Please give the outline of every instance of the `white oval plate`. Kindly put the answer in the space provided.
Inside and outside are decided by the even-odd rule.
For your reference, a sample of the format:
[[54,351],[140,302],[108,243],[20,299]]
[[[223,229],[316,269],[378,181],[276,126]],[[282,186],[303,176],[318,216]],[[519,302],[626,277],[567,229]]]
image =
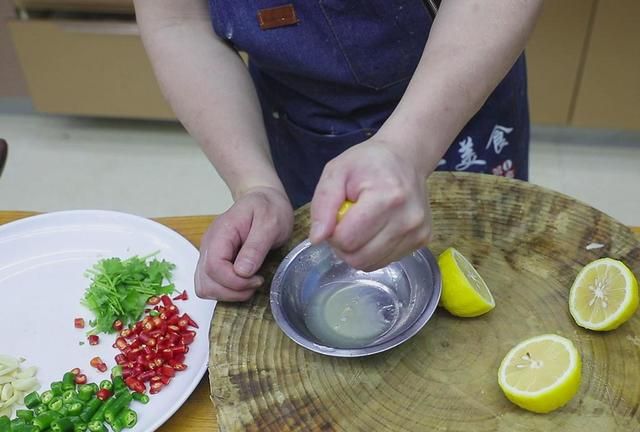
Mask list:
[[[81,210],[51,213],[31,217],[0,226],[0,353],[27,358],[25,364],[38,366],[38,377],[43,392],[54,381],[60,381],[64,372],[80,367],[92,383],[109,378],[117,350],[112,347],[116,335],[100,335],[100,345],[90,346],[86,340],[86,329],[74,329],[74,317],[84,317],[87,324],[94,316],[79,303],[91,281],[84,272],[102,258],[116,257],[125,258],[135,255],[143,256],[158,251],[157,257],[176,264],[173,281],[178,291],[187,290],[189,301],[175,301],[181,312],[187,312],[199,325],[195,340],[186,356],[187,370],[177,373],[172,382],[157,395],[150,395],[151,401],[146,406],[135,402],[133,408],[138,414],[138,423],[131,431],[153,431],[165,422],[186,400],[198,384],[206,371],[209,355],[209,328],[216,302],[199,299],[195,294],[193,277],[199,253],[194,246],[174,231],[156,222],[136,216],[106,211]],[[106,373],[100,373],[89,365],[89,360],[99,355],[110,368]]]

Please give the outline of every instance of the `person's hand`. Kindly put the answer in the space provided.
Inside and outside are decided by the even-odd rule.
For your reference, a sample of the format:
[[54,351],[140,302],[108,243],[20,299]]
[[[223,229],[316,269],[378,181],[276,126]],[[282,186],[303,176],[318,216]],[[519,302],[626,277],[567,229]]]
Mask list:
[[247,191],[238,198],[232,207],[213,222],[201,241],[200,257],[195,274],[195,284],[196,292],[199,297],[227,301],[244,301],[250,298],[258,287],[264,282],[262,277],[256,274],[270,249],[279,246],[285,242],[291,234],[293,223],[293,209],[284,191],[268,187],[259,187]]
[[[333,246],[339,256],[351,266],[366,271],[373,271],[401,258],[427,243],[431,234],[431,211],[426,197],[425,184],[426,175],[412,159],[393,151],[393,144],[375,136],[365,142],[353,147],[328,163],[325,167],[314,194],[311,206],[311,216],[312,224],[310,238],[313,244],[326,240]],[[338,224],[336,218],[337,212],[345,199],[356,202]]]

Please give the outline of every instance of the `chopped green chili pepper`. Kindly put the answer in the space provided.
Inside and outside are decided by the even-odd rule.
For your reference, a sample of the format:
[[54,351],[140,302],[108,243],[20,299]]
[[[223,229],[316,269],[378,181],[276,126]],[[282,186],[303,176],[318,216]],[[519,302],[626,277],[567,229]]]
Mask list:
[[35,432],[38,430],[35,426],[23,423],[21,424],[17,424],[12,427],[12,432]]
[[149,396],[145,394],[137,392],[133,392],[132,394],[133,400],[135,400],[143,404],[147,404],[149,401]]
[[114,403],[106,410],[104,415],[105,419],[108,423],[112,425],[115,421],[118,416],[124,409],[128,407],[131,402],[133,398],[131,394],[127,392],[117,397]]
[[76,423],[74,426],[74,432],[86,432],[87,428],[87,424],[85,423]]
[[53,392],[54,391],[48,390],[44,392],[43,392],[41,396],[41,403],[47,405],[49,404],[54,397],[55,396]]
[[121,377],[122,375],[122,367],[121,365],[117,365],[112,368],[111,373],[112,379],[115,386],[115,378],[117,377]]
[[120,374],[119,376],[114,376],[113,381],[113,388],[116,393],[119,390],[127,388],[127,387],[123,378]]
[[49,409],[56,411],[58,411],[62,408],[63,404],[63,402],[61,398],[56,396],[50,401],[48,405]]
[[58,381],[51,383],[51,391],[53,392],[54,396],[61,396],[64,390],[63,389],[63,385],[62,381]]
[[[104,414],[107,407],[107,403],[103,403],[90,419],[91,422],[97,421],[102,422],[104,422]],[[112,400],[111,398],[109,401]]]
[[115,422],[122,424],[126,428],[133,428],[137,423],[137,413],[131,409],[126,408],[121,412]]
[[42,404],[41,404],[32,409],[34,416],[37,416],[49,410],[49,409],[46,405]]
[[91,432],[107,432],[107,428],[106,427],[102,422],[98,421],[91,421],[88,425],[88,430]]
[[12,430],[19,426],[27,424],[24,421],[18,418],[15,418],[11,420],[11,426]]
[[79,416],[81,413],[83,408],[83,404],[80,402],[74,402],[70,404],[69,404],[67,408],[68,408],[68,414],[71,416]]
[[37,427],[42,431],[46,430],[51,424],[55,419],[51,411],[48,411],[44,413],[39,415],[34,418],[33,424]]
[[88,385],[84,385],[80,386],[78,392],[78,397],[81,401],[88,402],[95,393],[95,392],[92,387],[93,386]]
[[63,391],[70,390],[75,390],[76,386],[75,381],[76,376],[71,372],[66,372],[63,376],[62,382],[63,384]]
[[41,398],[37,391],[34,391],[24,396],[24,404],[28,409],[34,408],[42,403]]
[[99,387],[102,389],[112,390],[113,385],[111,381],[109,380],[104,380],[100,382]]
[[67,390],[63,393],[62,398],[63,402],[66,404],[73,402],[77,400],[78,400],[78,395],[76,391],[74,390]]
[[57,412],[63,417],[65,417],[69,415],[68,411],[68,407],[67,406],[63,404],[63,405]]
[[88,402],[83,409],[79,417],[85,422],[89,422],[94,414],[99,409],[103,402],[96,398]]
[[73,431],[73,425],[71,421],[66,418],[63,418],[55,420],[51,423],[51,428],[52,432],[69,432]]
[[88,386],[89,386],[93,389],[94,395],[99,389],[99,388],[98,384],[94,383],[89,383]]
[[30,423],[33,421],[34,415],[33,411],[29,410],[16,410],[16,414],[17,418],[21,419],[26,423]]
[[0,432],[10,432],[11,430],[11,422],[8,416],[1,416],[0,419]]

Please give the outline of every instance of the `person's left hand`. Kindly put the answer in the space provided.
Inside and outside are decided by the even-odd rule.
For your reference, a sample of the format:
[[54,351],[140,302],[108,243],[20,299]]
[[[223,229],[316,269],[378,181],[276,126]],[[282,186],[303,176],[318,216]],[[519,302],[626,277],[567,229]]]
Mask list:
[[[374,137],[348,150],[328,163],[325,167],[315,191],[311,204],[311,217],[312,223],[310,239],[313,244],[326,240],[333,246],[339,256],[351,266],[366,271],[373,271],[401,258],[428,243],[431,233],[431,210],[426,197],[425,184],[426,174],[420,172],[420,166],[436,164],[415,161],[393,150],[393,143]],[[338,224],[336,218],[337,212],[345,200],[356,202]]]

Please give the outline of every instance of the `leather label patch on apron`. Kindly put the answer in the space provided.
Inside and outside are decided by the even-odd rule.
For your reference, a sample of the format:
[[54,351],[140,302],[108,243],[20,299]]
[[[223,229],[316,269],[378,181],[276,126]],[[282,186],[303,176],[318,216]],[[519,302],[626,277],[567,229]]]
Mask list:
[[297,24],[299,22],[293,4],[287,4],[285,5],[270,8],[260,9],[258,12],[258,21],[261,29],[264,30],[293,25]]

